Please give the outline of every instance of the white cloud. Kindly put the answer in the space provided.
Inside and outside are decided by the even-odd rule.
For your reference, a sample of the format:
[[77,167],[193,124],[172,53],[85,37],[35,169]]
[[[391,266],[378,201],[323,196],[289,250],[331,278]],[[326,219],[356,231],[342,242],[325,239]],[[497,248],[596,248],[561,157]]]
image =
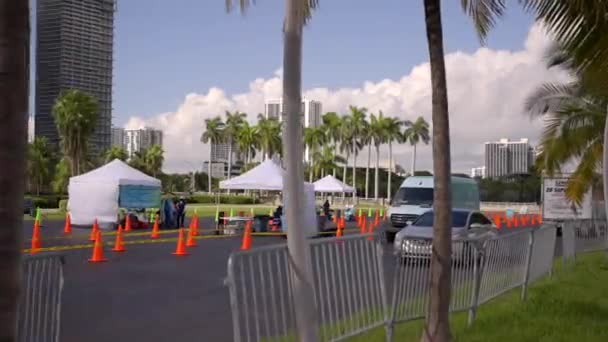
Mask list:
[[[535,141],[540,133],[540,122],[531,122],[523,112],[523,100],[539,83],[565,78],[563,74],[553,70],[547,71],[542,58],[549,41],[547,35],[537,26],[532,26],[523,49],[519,51],[495,50],[481,47],[473,53],[453,52],[445,56],[448,84],[453,171],[467,171],[472,167],[483,164],[483,143],[503,137],[514,138],[527,137]],[[159,114],[149,118],[131,117],[126,126],[135,128],[145,125],[164,129],[165,169],[169,171],[182,171],[199,168],[208,155],[208,147],[198,141],[204,128],[204,119],[223,114],[227,110],[238,110],[248,113],[251,121],[264,109],[264,99],[281,97],[281,69],[268,79],[259,78],[251,82],[247,93],[231,95],[218,88],[212,88],[203,94],[189,93],[176,111]],[[388,115],[398,116],[402,119],[412,119],[421,115],[431,122],[431,93],[429,64],[425,62],[412,68],[408,74],[396,80],[366,81],[359,87],[334,89],[322,88],[306,89],[303,95],[323,102],[323,111],[345,112],[349,105],[365,106],[371,111],[381,110]],[[409,171],[411,149],[407,144],[394,148],[396,162]],[[417,169],[429,169],[433,167],[430,147],[420,147],[418,151]],[[366,156],[361,156],[358,166],[366,163]],[[385,151],[382,160],[388,159]]]

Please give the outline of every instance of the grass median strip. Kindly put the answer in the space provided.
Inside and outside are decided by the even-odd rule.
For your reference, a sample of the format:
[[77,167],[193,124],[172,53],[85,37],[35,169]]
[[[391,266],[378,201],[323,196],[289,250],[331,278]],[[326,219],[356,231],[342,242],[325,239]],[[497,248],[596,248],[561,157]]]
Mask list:
[[[481,306],[478,311],[477,318],[472,327],[466,328],[467,313],[459,313],[451,316],[452,332],[455,341],[479,342],[492,341],[581,341],[590,342],[608,341],[608,293],[606,285],[608,281],[608,262],[604,253],[593,253],[577,256],[576,264],[566,267],[557,261],[553,278],[546,277],[531,286],[527,301],[520,301],[520,287]],[[423,320],[396,325],[394,341],[419,341],[423,326]],[[384,329],[377,329],[369,333],[350,339],[348,341],[384,341]]]

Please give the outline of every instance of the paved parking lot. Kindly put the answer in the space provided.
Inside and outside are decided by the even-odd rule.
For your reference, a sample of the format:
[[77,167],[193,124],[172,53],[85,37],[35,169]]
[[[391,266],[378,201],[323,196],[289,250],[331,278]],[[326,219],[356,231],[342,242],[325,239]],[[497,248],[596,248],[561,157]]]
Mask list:
[[[200,239],[197,248],[189,248],[190,256],[176,257],[171,254],[175,248],[175,242],[127,245],[126,253],[114,253],[105,249],[109,262],[93,264],[86,262],[92,252],[89,248],[64,251],[66,258],[61,327],[61,341],[71,342],[90,341],[112,341],[139,340],[151,342],[158,341],[232,341],[232,326],[228,292],[224,284],[229,253],[238,250],[241,242],[239,237]],[[75,230],[71,239],[43,239],[43,246],[54,245],[87,243],[88,231]],[[63,225],[61,221],[44,221],[43,226],[43,236],[60,235]],[[253,237],[253,247],[284,242],[282,237],[271,236],[257,237]],[[393,261],[388,250],[385,259],[386,277],[391,280]],[[201,227],[211,227],[212,221],[204,218],[201,222]],[[31,222],[25,222],[26,242],[29,237]]]

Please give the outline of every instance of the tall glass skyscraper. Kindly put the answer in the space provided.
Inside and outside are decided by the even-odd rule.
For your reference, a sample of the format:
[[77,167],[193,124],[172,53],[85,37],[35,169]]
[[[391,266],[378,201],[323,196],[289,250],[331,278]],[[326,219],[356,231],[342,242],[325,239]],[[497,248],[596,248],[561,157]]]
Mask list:
[[99,108],[97,127],[89,142],[91,152],[98,153],[110,147],[111,142],[112,95],[114,15],[116,8],[116,0],[37,0],[36,74],[35,91],[35,136],[45,136],[51,144],[58,146],[59,138],[52,113],[53,104],[63,90],[76,89],[83,91],[96,98]]

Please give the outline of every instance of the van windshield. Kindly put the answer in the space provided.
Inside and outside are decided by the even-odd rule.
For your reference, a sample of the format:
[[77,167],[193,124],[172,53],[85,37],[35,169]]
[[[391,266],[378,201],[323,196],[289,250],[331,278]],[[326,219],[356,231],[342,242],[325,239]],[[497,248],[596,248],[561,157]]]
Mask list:
[[432,205],[433,201],[433,188],[417,188],[405,187],[399,189],[395,196],[393,200],[393,205]]

